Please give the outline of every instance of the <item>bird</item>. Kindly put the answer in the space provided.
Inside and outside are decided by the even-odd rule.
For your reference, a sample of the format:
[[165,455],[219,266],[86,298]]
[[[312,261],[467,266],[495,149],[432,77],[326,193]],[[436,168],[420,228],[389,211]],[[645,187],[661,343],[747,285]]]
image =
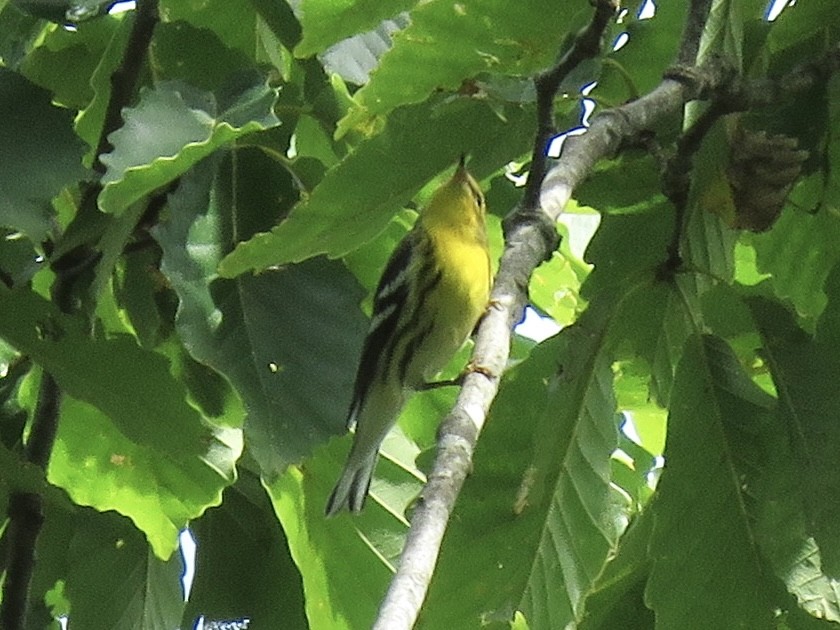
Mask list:
[[414,226],[399,243],[388,260],[374,294],[371,322],[363,344],[347,419],[348,430],[356,427],[351,448],[342,472],[327,502],[325,514],[332,517],[345,508],[359,514],[365,503],[381,444],[412,393],[424,387],[453,357],[470,335],[487,307],[492,279],[486,227],[485,199],[480,187],[467,170],[463,155],[453,175],[436,190],[420,213]]

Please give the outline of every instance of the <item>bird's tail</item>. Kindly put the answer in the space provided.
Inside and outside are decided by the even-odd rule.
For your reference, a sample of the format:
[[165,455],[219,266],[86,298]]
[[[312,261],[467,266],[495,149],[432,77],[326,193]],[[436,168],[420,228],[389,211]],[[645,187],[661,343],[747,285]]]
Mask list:
[[345,507],[355,513],[360,512],[363,507],[377,459],[379,447],[396,420],[405,401],[407,395],[400,385],[378,383],[368,390],[362,402],[355,402],[351,407],[349,423],[356,425],[352,447],[343,471],[327,503],[326,516],[332,516]]
[[363,508],[369,489],[373,472],[377,459],[378,451],[374,450],[372,454],[358,459],[351,456],[346,463],[341,475],[328,500],[325,512],[328,517],[333,516],[346,507],[354,513],[359,513]]

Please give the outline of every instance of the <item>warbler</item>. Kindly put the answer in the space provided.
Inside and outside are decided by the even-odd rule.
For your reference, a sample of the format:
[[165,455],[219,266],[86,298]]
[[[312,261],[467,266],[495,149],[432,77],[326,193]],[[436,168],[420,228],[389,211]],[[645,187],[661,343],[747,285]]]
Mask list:
[[369,489],[380,445],[394,424],[411,393],[424,385],[447,364],[472,332],[488,303],[491,281],[491,271],[485,220],[485,200],[479,185],[468,172],[462,158],[452,178],[436,190],[412,229],[399,243],[386,265],[374,294],[372,320],[362,350],[347,420],[348,429],[355,427],[355,434],[347,462],[326,506],[327,517],[346,507],[357,514],[362,509]]

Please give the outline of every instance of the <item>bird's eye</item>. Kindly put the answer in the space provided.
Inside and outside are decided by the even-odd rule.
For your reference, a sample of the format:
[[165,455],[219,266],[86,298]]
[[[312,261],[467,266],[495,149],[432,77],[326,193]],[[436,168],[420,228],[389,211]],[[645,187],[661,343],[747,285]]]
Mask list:
[[469,185],[470,191],[472,195],[477,206],[483,210],[485,201],[484,196],[480,189],[479,189],[471,185]]

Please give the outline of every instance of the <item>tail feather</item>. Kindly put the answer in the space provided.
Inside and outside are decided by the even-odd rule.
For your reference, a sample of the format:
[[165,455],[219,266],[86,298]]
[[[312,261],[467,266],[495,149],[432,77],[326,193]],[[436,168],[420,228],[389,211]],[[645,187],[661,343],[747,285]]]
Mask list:
[[351,457],[346,464],[341,475],[330,496],[327,503],[325,513],[327,517],[333,516],[346,507],[353,513],[360,513],[363,507],[369,490],[378,452],[374,451],[372,457],[368,457],[357,462]]
[[352,512],[359,513],[363,508],[378,455],[379,447],[394,423],[405,401],[407,394],[399,384],[378,384],[368,389],[363,400],[356,400],[350,408],[349,423],[355,422],[356,428],[348,459],[326,506],[326,516],[332,516],[346,507]]

